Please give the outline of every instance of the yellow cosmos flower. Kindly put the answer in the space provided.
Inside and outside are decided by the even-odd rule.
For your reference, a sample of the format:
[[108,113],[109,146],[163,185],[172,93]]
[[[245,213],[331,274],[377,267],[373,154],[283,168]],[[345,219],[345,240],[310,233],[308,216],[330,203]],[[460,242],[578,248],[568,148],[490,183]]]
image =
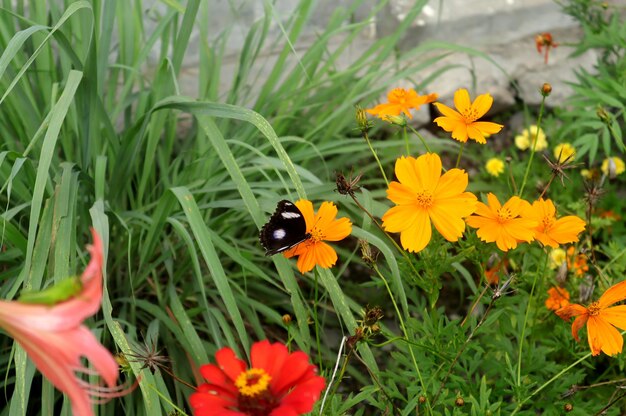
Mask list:
[[299,256],[297,262],[297,267],[302,274],[312,270],[316,264],[323,268],[330,268],[337,262],[337,255],[334,249],[323,241],[339,241],[347,237],[352,232],[352,225],[349,219],[345,217],[336,219],[338,211],[336,206],[331,202],[323,202],[318,211],[315,215],[312,202],[307,200],[300,200],[295,203],[305,219],[307,232],[312,236],[299,244],[283,253],[285,257],[290,258],[294,256]]
[[504,205],[501,205],[498,199],[492,192],[487,195],[488,201],[488,205],[478,201],[476,214],[471,216],[466,219],[467,224],[474,228],[478,228],[477,235],[482,241],[489,242],[496,242],[497,247],[503,251],[516,248],[518,243],[522,241],[529,242],[533,240],[538,221],[522,217],[522,214],[531,206],[528,202],[516,196],[511,197]]
[[572,325],[572,336],[578,341],[578,332],[586,323],[589,347],[593,356],[599,355],[601,351],[610,356],[620,353],[623,347],[623,337],[615,327],[626,331],[626,305],[610,306],[615,303],[626,299],[626,280],[610,287],[597,301],[592,303],[587,307],[577,304],[571,304],[556,311],[557,315],[566,321],[572,317],[577,316]]
[[486,171],[492,176],[497,177],[502,173],[504,172],[504,168],[505,166],[504,161],[498,158],[491,158],[486,162],[485,167]]
[[454,168],[441,175],[442,167],[441,158],[436,154],[428,153],[417,158],[409,157],[402,157],[396,160],[395,173],[399,182],[391,181],[386,197],[397,205],[388,210],[382,217],[384,230],[391,232],[399,232],[402,246],[410,252],[419,252],[429,243],[432,233],[431,220],[439,233],[448,241],[457,241],[465,229],[463,218],[473,213],[478,199],[471,192],[464,192],[468,184],[468,174],[463,170]]
[[457,111],[441,103],[433,103],[443,115],[433,121],[447,132],[452,132],[452,138],[464,143],[470,138],[481,144],[486,144],[485,135],[491,135],[499,132],[503,127],[503,125],[491,122],[479,122],[477,120],[484,116],[491,107],[494,100],[489,93],[480,95],[472,103],[470,99],[469,92],[465,89],[458,89],[454,95],[454,103]]
[[516,136],[514,140],[516,145],[520,150],[524,150],[532,148],[531,138],[533,142],[536,140],[536,145],[535,150],[540,151],[545,149],[548,147],[547,140],[545,134],[542,129],[539,128],[535,125],[531,125],[528,129],[524,129],[521,134]]
[[390,91],[387,96],[388,103],[380,104],[370,109],[365,109],[368,113],[385,120],[390,116],[397,116],[403,113],[409,118],[413,118],[409,110],[412,109],[418,109],[421,105],[433,102],[438,98],[437,94],[430,94],[422,96],[418,95],[413,89],[406,90],[402,88],[397,88]]
[[549,265],[550,269],[554,269],[561,266],[567,259],[567,255],[565,250],[560,248],[554,248],[550,253],[550,261]]
[[575,158],[576,152],[575,148],[569,143],[562,143],[555,146],[553,153],[555,158],[556,158],[558,163],[561,163],[567,160],[571,161]]
[[547,309],[551,310],[556,311],[560,309],[569,305],[570,294],[565,288],[557,287],[551,287],[548,291],[549,298],[545,301],[545,305]]
[[609,165],[609,160],[612,160],[613,164],[614,172],[615,175],[619,175],[626,170],[626,166],[623,160],[618,157],[612,157],[604,160],[601,166],[601,171],[607,175],[611,173],[609,170],[610,166]]
[[551,199],[545,200],[541,198],[532,204],[524,214],[524,217],[537,221],[538,225],[536,228],[535,239],[539,240],[544,246],[548,246],[556,248],[561,244],[576,242],[578,241],[578,234],[584,230],[585,226],[585,221],[578,217],[571,215],[556,219],[556,209]]

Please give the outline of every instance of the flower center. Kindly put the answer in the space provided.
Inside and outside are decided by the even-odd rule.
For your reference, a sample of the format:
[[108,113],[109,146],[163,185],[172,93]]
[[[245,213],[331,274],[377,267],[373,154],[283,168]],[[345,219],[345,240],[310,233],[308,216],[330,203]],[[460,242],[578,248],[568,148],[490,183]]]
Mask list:
[[307,241],[314,243],[322,241],[325,239],[325,235],[322,230],[317,227],[313,227],[310,233],[311,236]]
[[235,385],[238,389],[241,395],[246,396],[256,396],[264,392],[268,389],[269,383],[271,380],[271,376],[265,372],[265,370],[256,368],[252,368],[240,374],[235,381]]
[[587,309],[590,316],[595,316],[599,315],[601,309],[599,304],[598,302],[594,302],[590,304]]
[[468,124],[472,123],[478,119],[479,117],[477,112],[476,109],[472,106],[461,113],[463,117],[465,122]]
[[424,190],[419,192],[418,192],[416,197],[418,205],[423,208],[427,208],[433,205],[433,195],[430,191]]
[[497,213],[499,222],[501,223],[506,222],[512,219],[513,217],[512,213],[511,212],[508,208],[503,207],[499,209]]
[[542,219],[542,223],[544,231],[550,229],[555,221],[555,218],[553,217],[545,217]]

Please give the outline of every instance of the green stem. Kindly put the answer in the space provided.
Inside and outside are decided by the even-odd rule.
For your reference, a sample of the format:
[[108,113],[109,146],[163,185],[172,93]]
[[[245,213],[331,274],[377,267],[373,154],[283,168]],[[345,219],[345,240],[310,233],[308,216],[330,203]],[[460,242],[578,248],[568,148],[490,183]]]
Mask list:
[[536,146],[538,141],[538,137],[540,133],[540,128],[544,110],[546,97],[547,96],[543,95],[541,103],[539,113],[536,126],[537,130],[535,137],[534,138],[529,128],[529,134],[532,145],[530,157],[528,162],[523,180],[518,195],[521,197],[526,184],[532,163],[536,150]]
[[545,251],[544,261],[542,266],[541,273],[535,273],[533,282],[528,300],[519,343],[518,359],[517,368],[517,386],[521,386],[521,366],[522,356],[524,341],[525,332],[531,308],[532,308],[533,298],[538,276],[540,275],[543,277],[548,260],[548,253],[549,252]]
[[457,159],[456,163],[455,168],[458,168],[460,164],[460,162],[463,152],[466,142],[463,142],[461,145]]
[[[397,314],[404,337],[407,342],[409,346],[409,350],[422,390],[425,395],[427,391],[422,377],[413,348],[409,340],[408,332],[396,301],[393,295],[393,293],[387,281],[383,275],[378,268],[376,264],[372,266],[380,278],[383,282],[386,288],[395,310],[396,314]],[[432,409],[428,400],[427,402],[427,409],[432,416]]]
[[377,155],[377,153],[372,146],[368,136],[367,132],[364,132],[363,135],[378,165],[384,179],[387,186],[389,186],[389,182],[386,176],[385,172],[379,159]]
[[406,150],[406,155],[409,156],[410,156],[410,149],[408,137],[406,126],[403,129],[403,137],[405,142]]
[[318,354],[318,367],[321,371],[322,367],[322,362],[321,343],[319,331],[319,325],[317,312],[318,290],[318,271],[316,267],[314,270],[315,279],[314,288],[315,295],[314,293],[313,310],[313,317],[315,324],[315,331],[316,343]]
[[425,140],[423,136],[416,130],[411,126],[409,124],[409,129],[416,135],[424,146],[427,152],[432,153],[432,152]]

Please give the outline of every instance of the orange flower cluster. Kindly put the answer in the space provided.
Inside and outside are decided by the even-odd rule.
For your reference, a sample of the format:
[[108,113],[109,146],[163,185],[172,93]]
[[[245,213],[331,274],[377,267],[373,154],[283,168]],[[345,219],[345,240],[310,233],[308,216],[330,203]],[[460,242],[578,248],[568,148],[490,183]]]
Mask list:
[[570,294],[565,288],[559,287],[551,287],[548,291],[549,298],[545,302],[545,306],[550,310],[556,311],[568,305],[569,305]]
[[417,94],[415,90],[411,89],[406,90],[402,88],[395,88],[388,93],[387,98],[388,102],[380,104],[370,109],[365,110],[370,114],[378,117],[381,119],[386,120],[391,116],[398,116],[403,113],[410,119],[412,118],[410,111],[412,109],[418,109],[422,105],[430,103],[434,101],[438,98],[437,94],[430,94],[421,96]]
[[539,199],[532,204],[516,196],[512,197],[503,205],[493,193],[488,193],[488,205],[478,201],[476,213],[466,219],[467,225],[478,229],[477,234],[482,241],[489,242],[495,242],[498,248],[503,251],[515,249],[520,242],[530,242],[537,239],[542,245],[555,248],[562,244],[578,241],[578,234],[584,230],[585,222],[577,216],[567,216],[557,219],[555,207],[551,200]]
[[572,270],[577,277],[582,277],[588,272],[589,268],[587,261],[587,256],[582,253],[577,253],[575,246],[570,246],[567,250],[567,254],[566,258],[568,270]]

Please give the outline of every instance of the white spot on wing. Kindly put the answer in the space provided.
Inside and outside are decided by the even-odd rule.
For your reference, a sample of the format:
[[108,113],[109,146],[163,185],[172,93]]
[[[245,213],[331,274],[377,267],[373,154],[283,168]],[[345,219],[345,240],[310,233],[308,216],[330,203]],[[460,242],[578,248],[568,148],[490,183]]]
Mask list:
[[283,218],[288,219],[300,218],[301,216],[301,214],[294,212],[282,212],[281,215]]
[[286,235],[286,231],[285,230],[281,228],[282,229],[277,229],[273,231],[273,235],[272,233],[274,239],[279,240],[283,239]]

